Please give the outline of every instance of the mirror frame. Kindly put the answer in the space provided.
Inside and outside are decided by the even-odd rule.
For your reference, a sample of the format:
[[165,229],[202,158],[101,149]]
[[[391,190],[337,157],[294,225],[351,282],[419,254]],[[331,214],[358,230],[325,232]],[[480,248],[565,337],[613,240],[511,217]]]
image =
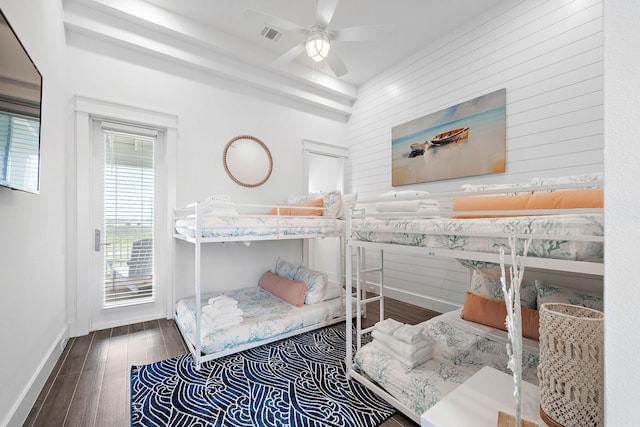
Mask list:
[[[253,136],[247,135],[242,135],[232,138],[226,145],[223,154],[223,160],[225,171],[233,181],[242,186],[249,187],[256,187],[265,183],[269,178],[272,172],[273,162],[271,154],[267,146],[259,139]],[[229,167],[227,160],[227,154],[229,149],[233,144],[235,142],[244,139],[248,139],[257,143],[265,152],[268,158],[269,164],[268,172],[266,174],[261,180],[255,183],[249,183],[239,180],[233,173]]]

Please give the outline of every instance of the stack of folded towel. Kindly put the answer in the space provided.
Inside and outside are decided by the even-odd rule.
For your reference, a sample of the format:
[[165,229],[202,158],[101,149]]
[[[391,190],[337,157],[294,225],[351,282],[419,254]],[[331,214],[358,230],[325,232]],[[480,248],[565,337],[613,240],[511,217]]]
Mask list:
[[207,214],[215,215],[220,216],[233,216],[238,215],[238,210],[235,204],[233,203],[228,195],[213,195],[205,199],[204,203],[203,212]]
[[243,311],[238,306],[238,302],[234,299],[223,295],[209,299],[207,304],[202,308],[203,318],[213,329],[218,329],[242,323],[243,317]]
[[425,333],[424,329],[418,325],[411,325],[405,324],[393,319],[389,318],[376,323],[372,335],[373,339],[372,344],[382,351],[398,360],[404,365],[410,369],[428,360],[432,357],[435,346],[435,342],[433,338]]

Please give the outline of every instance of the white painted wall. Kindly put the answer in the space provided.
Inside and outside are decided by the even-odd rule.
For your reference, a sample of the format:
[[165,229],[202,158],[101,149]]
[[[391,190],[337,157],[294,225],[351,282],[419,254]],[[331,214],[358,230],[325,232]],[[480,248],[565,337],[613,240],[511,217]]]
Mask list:
[[[360,198],[371,197],[391,189],[391,131],[392,127],[501,88],[506,88],[507,161],[505,173],[398,187],[398,189],[415,188],[433,192],[458,190],[462,183],[519,182],[535,176],[558,176],[603,170],[603,37],[602,4],[601,0],[559,1],[534,0],[502,3],[471,23],[452,31],[362,87],[348,126],[350,157],[347,192],[357,192]],[[435,310],[445,310],[462,303],[468,284],[469,273],[455,261],[430,259],[418,260],[385,252],[386,285],[397,290],[393,295],[409,302],[417,302]]]
[[[354,166],[352,188],[375,194],[390,188],[390,165],[385,163],[390,145],[390,127],[488,91],[512,80],[496,81],[465,94],[462,82],[456,92],[431,98],[440,84],[430,87],[429,67],[413,63],[427,60],[437,53],[465,47],[463,41],[454,42],[467,31],[466,41],[480,40],[481,29],[500,31],[504,16],[497,12],[478,19],[479,24],[452,34],[449,41],[434,46],[365,86],[346,139],[340,126],[229,91],[216,90],[172,76],[173,67],[162,64],[163,73],[141,67],[137,58],[113,59],[111,47],[103,49],[105,58],[71,49],[71,61],[65,60],[60,3],[46,0],[0,0],[0,6],[18,32],[45,77],[44,102],[42,192],[36,196],[0,189],[0,238],[3,243],[0,259],[0,302],[0,340],[8,347],[0,355],[0,425],[20,425],[35,396],[24,395],[34,378],[66,329],[65,264],[76,252],[65,244],[67,221],[66,169],[72,155],[65,133],[68,112],[64,107],[74,90],[64,94],[67,83],[84,94],[144,106],[154,106],[181,116],[178,180],[180,204],[215,192],[231,192],[239,198],[285,197],[289,190],[278,186],[299,185],[290,177],[296,177],[301,149],[296,148],[303,138],[336,143],[351,138],[359,145],[364,164]],[[640,321],[634,302],[640,299],[640,289],[634,281],[640,275],[635,237],[629,231],[638,229],[637,188],[640,172],[637,168],[640,100],[639,67],[636,54],[640,49],[640,35],[637,30],[640,8],[636,0],[610,0],[604,2],[605,30],[604,93],[606,200],[607,219],[605,308],[606,378],[606,426],[635,425],[635,404],[640,391],[640,372],[633,362],[640,351],[640,341],[632,327]],[[259,136],[273,149],[275,162],[292,167],[287,172],[276,167],[273,174],[279,185],[250,190],[232,187],[223,174],[219,160],[224,143],[241,130]],[[515,154],[509,147],[507,174],[488,177],[482,182],[515,180],[536,174],[535,168],[521,172],[511,168]],[[580,140],[602,133],[602,116],[568,128],[574,132],[592,128],[591,132],[575,134]],[[573,62],[584,58],[590,52],[594,54],[593,68],[602,68],[603,49],[596,47],[574,56]],[[384,92],[395,79],[406,95],[396,101]],[[591,162],[582,160],[578,165],[570,163],[567,172],[590,171]],[[517,11],[529,4],[561,7],[565,2],[526,2],[512,6]],[[551,107],[532,108],[522,117],[538,118]],[[602,91],[602,77],[596,72],[591,79],[596,91]],[[70,64],[99,74],[95,76],[73,73]],[[541,73],[531,65],[522,64],[523,77],[528,68],[533,77]],[[211,108],[218,116],[197,112],[197,108]],[[113,73],[99,70],[101,63],[113,66]],[[376,167],[386,167],[389,173],[380,175],[373,173]],[[602,166],[602,152],[594,160],[593,167]],[[549,99],[558,89],[531,100]],[[205,129],[214,123],[212,117],[221,117],[212,131]],[[572,7],[582,7],[590,1],[574,1]],[[584,113],[598,106],[582,103]],[[184,266],[189,265],[182,253],[177,260]],[[206,105],[202,98],[211,100],[206,104],[225,105],[227,109]],[[554,166],[547,174],[565,173]],[[405,86],[412,80],[406,73],[415,73],[413,86]],[[147,67],[154,65],[154,59],[144,58]],[[287,150],[283,143],[292,142],[294,150]],[[82,60],[97,62],[93,65],[79,64]],[[481,85],[467,77],[467,85]],[[509,129],[514,122],[509,108]],[[193,106],[188,98],[201,98]],[[491,69],[502,69],[498,62]],[[420,89],[422,83],[431,89]]]
[[640,288],[637,283],[640,276],[640,251],[637,244],[640,225],[640,203],[638,190],[640,149],[636,139],[640,131],[640,62],[637,54],[640,50],[640,32],[637,25],[640,20],[640,3],[635,0],[608,0],[604,2],[605,34],[604,77],[605,93],[605,211],[606,225],[605,260],[605,426],[628,426],[637,425],[637,404],[640,393],[640,368],[636,362],[640,353],[640,334],[635,326],[640,324],[640,313],[636,303],[640,298]]
[[[69,80],[72,94],[111,101],[175,115],[179,119],[176,166],[176,191],[177,207],[217,194],[229,194],[236,202],[255,203],[285,203],[289,194],[307,194],[303,172],[302,139],[308,139],[341,145],[345,144],[346,124],[274,104],[255,93],[252,97],[251,91],[192,70],[134,52],[107,45],[103,42],[69,33]],[[301,261],[301,241],[283,242],[255,242],[249,247],[242,245],[229,246],[207,245],[203,251],[203,290],[236,288],[242,286],[254,286],[262,273],[275,265],[278,255],[293,261]],[[236,135],[252,135],[262,140],[270,149],[273,160],[273,172],[267,183],[255,188],[247,188],[234,183],[224,171],[222,155],[226,143]],[[193,245],[176,240],[175,276],[177,297],[193,295]]]
[[[4,343],[0,358],[0,425],[20,425],[30,409],[50,369],[60,353],[59,341],[67,334],[65,272],[67,256],[66,235],[66,210],[65,173],[66,163],[65,110],[65,47],[61,3],[47,0],[26,0],[20,1],[0,0],[0,7],[43,75],[43,91],[40,195],[30,194],[0,188],[0,299],[2,306],[0,313],[0,342]],[[41,369],[45,371],[43,376],[37,376]],[[35,395],[29,391],[34,384]]]

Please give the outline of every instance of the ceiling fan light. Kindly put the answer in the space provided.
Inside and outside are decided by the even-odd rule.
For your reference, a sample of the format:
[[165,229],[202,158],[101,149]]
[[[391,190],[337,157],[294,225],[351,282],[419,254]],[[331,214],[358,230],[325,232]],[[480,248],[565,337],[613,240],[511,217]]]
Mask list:
[[330,47],[329,41],[327,36],[320,32],[309,34],[306,42],[306,46],[307,55],[312,59],[317,62],[321,61],[327,57]]

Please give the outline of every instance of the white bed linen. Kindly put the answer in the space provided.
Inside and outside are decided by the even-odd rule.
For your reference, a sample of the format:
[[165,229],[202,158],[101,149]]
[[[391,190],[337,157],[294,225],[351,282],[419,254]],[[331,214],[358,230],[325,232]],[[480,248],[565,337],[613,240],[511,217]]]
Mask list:
[[[357,352],[354,361],[358,369],[373,380],[390,394],[413,411],[419,416],[484,366],[490,366],[507,373],[511,374],[507,367],[507,355],[506,350],[507,332],[460,319],[460,309],[436,317],[420,324],[436,342],[433,357],[422,365],[409,369],[383,351],[370,344],[365,345]],[[524,338],[523,343],[523,380],[537,385],[538,341]]]
[[[344,228],[344,220],[327,217],[306,217],[265,215],[245,216],[226,216],[204,215],[202,226],[202,238],[232,238],[245,237],[249,240],[253,238],[275,237],[285,235],[303,236],[307,235],[341,233]],[[195,220],[191,218],[178,218],[175,222],[175,229],[178,234],[189,237],[195,237]]]
[[[345,315],[345,305],[344,298],[336,298],[311,305],[305,305],[299,308],[285,302],[279,298],[258,287],[251,287],[231,291],[202,295],[201,300],[202,307],[206,304],[209,298],[223,294],[238,301],[238,306],[243,312],[243,320],[241,324],[214,330],[203,315],[201,323],[201,340],[203,353],[209,354],[229,349],[240,345],[274,337],[304,327]],[[195,297],[189,297],[176,302],[176,320],[186,334],[186,339],[194,344],[195,324]]]
[[602,214],[563,214],[558,215],[461,219],[441,217],[427,219],[423,218],[395,219],[373,218],[353,219],[352,232],[355,239],[371,242],[388,243],[433,248],[498,253],[501,246],[508,253],[507,238],[468,235],[473,233],[530,234],[549,235],[549,239],[534,239],[529,249],[528,257],[536,257],[598,262],[602,262],[604,250],[602,242],[595,242],[570,240],[572,236],[604,236],[604,222]]

